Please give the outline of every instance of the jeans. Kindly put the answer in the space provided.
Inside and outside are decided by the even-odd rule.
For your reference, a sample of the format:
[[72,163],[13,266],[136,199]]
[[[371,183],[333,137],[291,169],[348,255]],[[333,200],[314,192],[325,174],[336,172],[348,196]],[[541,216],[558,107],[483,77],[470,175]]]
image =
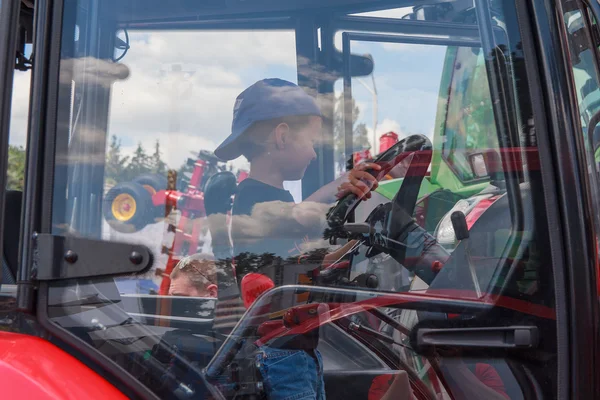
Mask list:
[[265,391],[269,400],[325,400],[325,391],[323,379],[323,364],[321,355],[315,348],[314,353],[316,359],[309,352],[302,350],[294,350],[271,348],[263,345],[258,351],[256,358],[256,364],[262,377]]

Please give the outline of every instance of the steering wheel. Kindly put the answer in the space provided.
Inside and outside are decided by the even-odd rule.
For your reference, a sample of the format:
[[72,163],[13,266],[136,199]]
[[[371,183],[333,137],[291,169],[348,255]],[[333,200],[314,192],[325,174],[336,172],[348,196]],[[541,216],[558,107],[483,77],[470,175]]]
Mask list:
[[[417,199],[419,188],[431,159],[432,143],[425,135],[411,135],[401,140],[377,157],[373,162],[382,166],[380,171],[366,170],[379,181],[387,175],[393,168],[410,155],[415,154],[399,191],[392,202],[398,207],[403,209],[408,215],[412,215]],[[336,205],[331,208],[327,216],[327,222],[329,229],[325,236],[344,237],[343,228],[349,217],[361,200],[355,194],[350,193],[338,201]]]
[[[367,218],[364,224],[345,224],[350,215],[361,200],[354,194],[348,194],[337,203],[328,213],[327,220],[329,227],[325,232],[325,238],[333,238],[350,237],[349,232],[360,233],[370,247],[369,254],[374,255],[378,252],[392,250],[390,254],[402,264],[405,257],[405,246],[393,246],[394,240],[401,238],[405,230],[415,225],[412,216],[417,200],[420,187],[431,161],[431,143],[428,138],[422,135],[413,135],[401,140],[373,161],[382,167],[380,171],[368,170],[378,181],[384,177],[397,165],[408,156],[413,155],[401,186],[392,202],[380,205],[373,210]],[[318,276],[325,284],[349,277],[349,264],[340,269],[343,262],[320,271]],[[368,287],[376,285],[376,281],[363,274],[356,279],[365,280],[364,284]],[[379,223],[383,226],[381,232],[376,232],[375,225]]]

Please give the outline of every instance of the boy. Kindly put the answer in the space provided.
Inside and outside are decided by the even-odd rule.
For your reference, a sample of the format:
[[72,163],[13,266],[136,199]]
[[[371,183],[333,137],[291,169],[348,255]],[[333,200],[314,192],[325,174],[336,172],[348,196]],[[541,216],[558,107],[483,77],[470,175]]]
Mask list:
[[307,235],[320,237],[326,212],[333,202],[351,192],[364,199],[370,198],[370,191],[378,186],[377,180],[365,170],[370,169],[380,170],[379,166],[372,163],[363,163],[343,177],[321,188],[299,205],[295,205],[292,195],[283,187],[283,182],[302,179],[308,166],[317,156],[313,146],[318,145],[321,135],[321,112],[314,99],[295,84],[279,79],[266,79],[257,82],[242,92],[238,97],[235,104],[231,135],[215,150],[215,155],[224,160],[232,160],[243,155],[251,164],[249,176],[239,185],[233,208],[232,235],[235,256],[245,253],[260,255],[266,253],[285,258],[299,254],[298,248]]
[[[283,182],[302,179],[308,166],[316,157],[315,147],[321,136],[322,113],[313,98],[293,83],[278,79],[266,79],[257,82],[242,92],[235,101],[231,134],[214,152],[222,160],[232,160],[243,155],[251,162],[249,177],[240,184],[234,201],[231,233],[237,270],[243,274],[276,264],[301,254],[307,237],[320,238],[326,213],[333,202],[351,192],[364,199],[370,198],[370,190],[377,187],[377,180],[365,170],[381,168],[375,164],[363,163],[343,177],[321,188],[302,203],[296,205],[291,194],[284,189]],[[305,340],[295,340],[293,345],[262,346],[259,350],[256,363],[263,377],[268,399],[282,399],[292,396],[297,399],[324,399],[323,368],[313,335]],[[315,241],[317,247],[323,243]],[[295,282],[275,282],[286,284]]]

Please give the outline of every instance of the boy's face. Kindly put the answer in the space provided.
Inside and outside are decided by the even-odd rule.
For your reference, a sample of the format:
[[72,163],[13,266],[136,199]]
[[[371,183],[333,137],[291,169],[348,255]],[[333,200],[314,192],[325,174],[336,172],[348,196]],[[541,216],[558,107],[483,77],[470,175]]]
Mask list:
[[290,131],[289,140],[286,140],[286,145],[280,155],[281,161],[280,165],[285,179],[290,181],[302,179],[308,166],[316,157],[316,153],[314,147],[321,136],[322,120],[320,117],[314,116],[310,118],[310,123],[298,130],[294,131]]

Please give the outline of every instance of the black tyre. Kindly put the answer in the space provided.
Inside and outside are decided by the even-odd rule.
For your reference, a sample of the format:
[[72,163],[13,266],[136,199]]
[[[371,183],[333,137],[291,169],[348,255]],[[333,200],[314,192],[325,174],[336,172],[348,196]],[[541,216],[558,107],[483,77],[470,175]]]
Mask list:
[[[140,184],[153,196],[157,192],[161,190],[166,190],[168,185],[168,181],[166,177],[158,174],[145,174],[139,176],[132,181],[139,184]],[[155,222],[160,220],[165,217],[165,205],[160,205],[152,208],[153,212],[152,216]]]
[[132,181],[135,183],[139,183],[152,195],[161,190],[167,190],[167,177],[157,174],[145,174],[137,177]]
[[127,182],[118,184],[109,190],[105,197],[103,207],[103,213],[106,220],[109,225],[118,232],[131,233],[141,230],[148,224],[154,222],[154,209],[150,192],[139,183],[131,182]]

